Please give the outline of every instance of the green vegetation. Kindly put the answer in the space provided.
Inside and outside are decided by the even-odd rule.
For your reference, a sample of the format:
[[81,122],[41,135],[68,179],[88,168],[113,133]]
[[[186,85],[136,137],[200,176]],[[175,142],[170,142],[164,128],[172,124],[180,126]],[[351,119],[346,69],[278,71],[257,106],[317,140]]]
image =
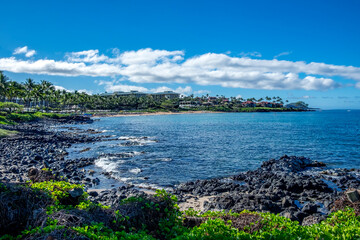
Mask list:
[[[44,118],[48,118],[57,119],[69,116],[69,114],[49,113],[38,112],[32,113],[25,113],[5,112],[0,112],[0,124],[6,125],[7,124],[14,124],[17,122],[29,122]],[[1,104],[7,104],[7,102],[3,103],[0,103]]]
[[[83,186],[81,185],[72,184],[68,182],[64,181],[46,181],[42,182],[34,183],[30,187],[37,190],[41,190],[49,194],[50,196],[54,201],[55,205],[58,205],[63,204],[68,202],[67,200],[69,197],[69,191],[75,189],[82,189],[83,191]],[[86,192],[82,192],[84,193],[80,196],[80,198],[79,202],[85,201],[88,196]]]
[[[199,217],[209,218],[199,226],[192,229],[176,239],[231,239],[345,239],[359,239],[360,235],[360,217],[355,215],[355,211],[349,208],[344,211],[338,211],[330,215],[328,219],[318,224],[307,226],[302,226],[298,224],[298,222],[273,214],[267,213],[255,213],[247,211],[244,211],[240,213],[207,213],[200,215],[195,215]],[[252,223],[240,229],[233,226],[233,221],[234,221],[243,215],[250,215],[248,214],[261,216],[261,220]],[[256,231],[251,232],[250,228],[255,225],[260,226]],[[222,218],[231,216],[233,220],[225,221]]]
[[[37,83],[33,80],[29,78],[23,83],[13,82],[0,71],[0,102],[5,101],[21,103],[27,109],[31,109],[31,111],[40,110],[48,112],[53,111],[92,112],[105,110],[110,112],[131,111],[149,112],[168,111],[184,111],[188,110],[199,111],[243,112],[264,111],[290,111],[287,109],[282,108],[285,101],[279,96],[261,98],[257,99],[253,98],[237,98],[233,97],[227,98],[223,96],[210,97],[208,94],[200,97],[196,97],[192,95],[179,99],[154,98],[153,96],[149,95],[138,97],[131,95],[126,96],[114,94],[96,95],[90,95],[84,92],[69,92],[65,90],[57,90],[53,84],[47,81],[41,81],[41,83]],[[6,111],[11,111],[16,110],[18,106],[14,105],[10,108],[6,107]]]
[[[63,181],[48,181],[36,183],[30,183],[30,190],[35,191],[38,197],[34,201],[44,200],[43,207],[47,209],[45,217],[41,225],[29,226],[14,235],[3,235],[0,239],[45,239],[51,235],[63,239],[73,239],[82,236],[91,239],[147,239],[151,240],[156,239],[196,240],[201,239],[211,240],[224,239],[350,239],[360,239],[360,218],[353,209],[347,208],[334,212],[323,222],[308,226],[301,226],[298,222],[270,213],[260,213],[245,211],[239,213],[220,211],[210,211],[202,214],[192,209],[182,212],[178,209],[176,197],[163,190],[158,190],[154,196],[145,196],[131,197],[121,201],[119,205],[112,208],[93,203],[87,199],[87,193],[81,191],[76,197],[72,196],[71,191],[84,189],[81,185],[73,184]],[[12,194],[18,195],[19,191],[5,184],[0,184],[0,198]],[[189,219],[197,220],[196,224],[189,224]],[[46,194],[50,199],[43,198],[41,194]],[[30,191],[27,196],[33,195]],[[17,207],[21,207],[18,202]],[[5,218],[9,216],[1,216]]]
[[11,125],[15,123],[9,119],[5,116],[1,116],[0,114],[0,125]]
[[291,103],[289,104],[292,105],[293,105],[298,108],[302,108],[307,109],[308,108],[308,104],[306,104],[306,103],[302,101],[297,101],[299,102]]
[[17,133],[16,131],[12,131],[3,129],[0,129],[0,138],[5,137],[11,136],[17,134]]
[[21,111],[23,110],[23,106],[16,103],[10,102],[0,102],[0,110],[5,111],[9,113],[13,112],[14,111]]

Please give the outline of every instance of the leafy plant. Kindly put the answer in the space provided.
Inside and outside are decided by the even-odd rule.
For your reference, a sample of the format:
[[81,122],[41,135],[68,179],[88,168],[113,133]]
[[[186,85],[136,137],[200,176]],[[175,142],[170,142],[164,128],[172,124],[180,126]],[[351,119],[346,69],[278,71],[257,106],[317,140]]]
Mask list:
[[[78,188],[83,189],[83,185],[74,184],[64,181],[43,181],[45,182],[32,183],[31,188],[44,191],[48,193],[52,198],[55,202],[55,205],[61,205],[59,204],[65,201],[63,200],[69,197],[69,191]],[[85,191],[80,198],[81,201],[85,200],[88,196],[88,195]]]

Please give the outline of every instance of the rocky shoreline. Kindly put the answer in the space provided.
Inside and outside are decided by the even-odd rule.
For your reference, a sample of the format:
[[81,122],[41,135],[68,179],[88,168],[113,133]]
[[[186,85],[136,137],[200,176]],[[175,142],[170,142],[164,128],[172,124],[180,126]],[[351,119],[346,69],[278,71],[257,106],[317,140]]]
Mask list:
[[286,155],[278,159],[273,159],[266,161],[257,169],[253,171],[242,172],[237,175],[227,179],[219,179],[201,180],[180,184],[175,192],[180,197],[180,201],[185,201],[192,198],[201,198],[207,196],[209,200],[204,202],[203,211],[212,210],[231,210],[237,212],[244,210],[257,211],[267,211],[273,213],[278,213],[293,220],[306,223],[311,222],[318,222],[326,217],[330,211],[335,200],[347,189],[360,187],[360,169],[334,169],[323,170],[327,166],[323,163],[314,161],[304,157],[286,156]]
[[85,124],[93,122],[90,118],[82,117],[65,117],[67,118],[41,120],[34,122],[26,123],[22,123],[14,125],[5,125],[1,127],[5,129],[17,131],[16,135],[0,139],[0,177],[1,181],[6,182],[23,183],[29,180],[27,176],[29,169],[33,168],[40,169],[46,168],[51,169],[56,176],[62,176],[68,178],[70,182],[79,183],[85,178],[86,174],[78,169],[82,167],[93,164],[94,160],[88,158],[73,160],[64,159],[67,154],[66,149],[75,143],[93,142],[100,140],[100,138],[89,134],[82,134],[67,132],[54,131],[50,130],[50,126],[62,124],[84,123]]
[[[175,188],[173,193],[178,197],[180,206],[186,207],[194,207],[198,210],[204,211],[211,210],[224,210],[241,211],[245,209],[253,211],[263,211],[275,213],[306,224],[318,222],[325,218],[331,210],[335,200],[341,195],[344,190],[351,188],[360,188],[360,169],[328,169],[324,163],[316,162],[304,157],[285,156],[278,159],[272,159],[264,162],[257,170],[240,173],[233,177],[193,181],[181,184]],[[91,124],[92,120],[86,117],[71,117],[58,120],[47,119],[36,122],[2,126],[4,129],[20,132],[16,135],[0,139],[0,181],[5,182],[25,183],[29,178],[30,169],[51,169],[53,176],[67,178],[70,183],[84,184],[86,188],[96,185],[100,180],[83,170],[83,167],[94,164],[95,158],[66,159],[66,149],[75,143],[106,141],[110,136],[98,136],[96,131],[92,130],[82,132],[76,131],[53,131],[48,128],[53,125],[78,123]],[[131,185],[125,185],[121,187],[100,191],[89,191],[91,200],[107,205],[112,205],[127,197],[147,194]]]

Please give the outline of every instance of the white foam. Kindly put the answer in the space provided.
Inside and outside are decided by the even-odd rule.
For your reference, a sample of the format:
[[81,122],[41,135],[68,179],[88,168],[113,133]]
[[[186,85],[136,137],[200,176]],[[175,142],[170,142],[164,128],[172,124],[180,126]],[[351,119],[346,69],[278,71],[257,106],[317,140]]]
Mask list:
[[107,172],[117,172],[118,164],[120,164],[124,162],[125,161],[112,161],[112,159],[117,159],[114,157],[101,157],[96,160],[95,161],[95,165],[103,169]]
[[138,137],[132,136],[121,136],[117,139],[122,140],[126,140],[135,139]]
[[134,184],[140,188],[148,189],[157,190],[157,189],[161,190],[163,189],[167,191],[171,191],[174,189],[167,187],[168,188],[161,187],[155,184],[143,183],[139,184]]
[[143,171],[139,168],[135,168],[128,171],[135,174],[141,173],[139,172]]
[[172,160],[172,158],[160,158],[160,161],[167,162],[173,161]]
[[133,178],[125,177],[119,178],[119,180],[123,182],[128,182],[129,180],[133,180]]
[[133,151],[132,154],[133,152],[133,156],[135,156],[140,155],[146,153],[144,152]]
[[114,130],[101,130],[102,133],[109,132],[114,132]]
[[152,138],[154,137],[140,136],[142,137],[128,136],[121,136],[117,139],[131,142],[138,142],[142,144],[149,143],[151,143],[158,142]]

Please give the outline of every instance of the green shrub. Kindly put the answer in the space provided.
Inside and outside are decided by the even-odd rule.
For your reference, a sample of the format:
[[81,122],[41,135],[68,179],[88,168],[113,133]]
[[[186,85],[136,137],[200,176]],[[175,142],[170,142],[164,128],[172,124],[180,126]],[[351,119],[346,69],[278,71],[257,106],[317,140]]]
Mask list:
[[70,116],[70,114],[65,114],[53,113],[49,113],[37,112],[33,114],[35,117],[40,118],[47,118],[58,119],[63,117]]
[[[168,205],[169,206],[164,209],[163,208],[164,213],[163,217],[159,220],[159,228],[158,232],[159,236],[160,236],[166,239],[171,239],[182,234],[185,230],[182,225],[182,214],[177,204],[177,200],[176,196],[168,193],[164,190],[156,190],[155,198],[156,197],[157,197]],[[160,211],[160,209],[156,210]]]
[[12,113],[7,115],[7,119],[17,122],[28,122],[33,121],[37,119],[37,117],[32,114],[28,113],[18,114],[20,113]]
[[0,109],[4,111],[9,112],[9,113],[15,111],[22,111],[23,109],[23,105],[20,105],[16,103],[10,102],[0,102]]
[[110,228],[106,227],[103,223],[94,223],[91,225],[89,225],[81,227],[73,227],[72,230],[93,240],[116,240],[120,239],[133,240],[137,240],[141,239],[148,240],[154,240],[155,238],[143,231],[141,231],[137,233],[128,233],[124,231],[114,231]]
[[[31,188],[43,191],[49,194],[54,201],[56,206],[67,202],[66,199],[69,198],[69,191],[78,188],[84,189],[83,185],[74,184],[64,181],[46,181],[42,182],[32,183]],[[88,195],[85,191],[82,196],[80,198],[80,203],[86,200],[88,196]]]
[[14,122],[6,118],[6,116],[1,116],[0,114],[0,125],[9,125],[7,124],[13,125],[14,123]]
[[194,227],[191,231],[184,234],[176,238],[178,240],[197,240],[201,239],[208,240],[221,240],[244,239],[251,239],[249,234],[242,232],[238,231],[238,229],[231,227],[231,221],[226,223],[221,219],[209,219],[198,227]]

